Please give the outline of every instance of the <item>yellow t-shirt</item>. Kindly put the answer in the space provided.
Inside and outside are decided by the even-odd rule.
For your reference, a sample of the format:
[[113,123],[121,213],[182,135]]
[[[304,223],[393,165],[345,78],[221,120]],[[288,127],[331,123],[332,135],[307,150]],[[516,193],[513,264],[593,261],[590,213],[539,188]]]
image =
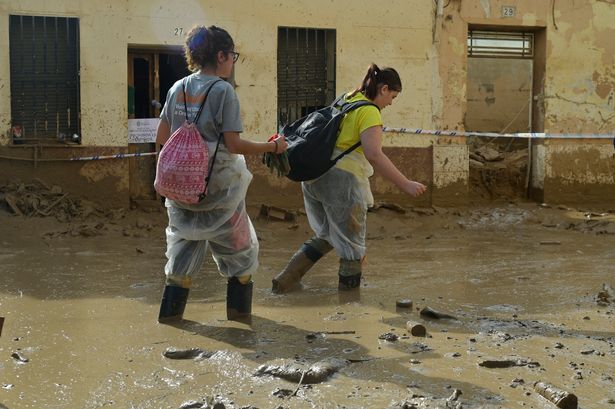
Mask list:
[[[356,109],[348,113],[342,122],[335,148],[334,156],[349,148],[360,141],[360,136],[363,131],[374,126],[383,126],[380,110],[375,106],[365,106]],[[359,146],[354,151],[337,162],[336,167],[352,173],[361,178],[367,177],[371,176],[371,167],[365,158],[363,149]],[[350,98],[344,97],[347,102],[368,101],[363,93],[359,92]],[[364,165],[359,165],[356,160],[352,160],[349,156],[354,155],[361,155]],[[369,171],[365,172],[365,165],[369,167]]]
[[[360,141],[360,134],[367,129],[374,126],[383,126],[380,110],[374,106],[364,106],[349,112],[343,120],[341,125],[340,130],[336,144],[336,148],[342,150],[348,149],[356,143]],[[349,102],[364,101],[369,101],[360,91],[351,98],[345,97],[345,101]],[[356,151],[363,153],[362,147],[358,147]]]

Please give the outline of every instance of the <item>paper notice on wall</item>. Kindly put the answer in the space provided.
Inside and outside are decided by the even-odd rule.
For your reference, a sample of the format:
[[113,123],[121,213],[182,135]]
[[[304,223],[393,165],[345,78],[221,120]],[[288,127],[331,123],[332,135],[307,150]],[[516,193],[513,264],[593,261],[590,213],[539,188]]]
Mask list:
[[128,144],[141,143],[154,143],[156,139],[156,132],[160,118],[143,118],[139,119],[128,119]]

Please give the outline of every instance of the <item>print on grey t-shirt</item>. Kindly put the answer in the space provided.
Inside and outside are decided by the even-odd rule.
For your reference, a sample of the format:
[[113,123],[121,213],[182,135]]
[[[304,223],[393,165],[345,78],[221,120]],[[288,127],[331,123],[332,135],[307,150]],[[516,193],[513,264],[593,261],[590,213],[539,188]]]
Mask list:
[[[220,132],[242,132],[243,128],[240,116],[240,108],[237,96],[231,84],[225,81],[218,81],[210,90],[196,127],[207,142],[217,142]],[[188,117],[191,122],[196,116],[205,92],[211,83],[220,77],[196,73],[186,77],[185,87],[187,96]],[[160,118],[166,120],[171,126],[171,134],[181,126],[186,119],[183,98],[177,98],[183,93],[182,88],[183,78],[175,83],[169,91]],[[224,139],[220,142],[224,144]]]

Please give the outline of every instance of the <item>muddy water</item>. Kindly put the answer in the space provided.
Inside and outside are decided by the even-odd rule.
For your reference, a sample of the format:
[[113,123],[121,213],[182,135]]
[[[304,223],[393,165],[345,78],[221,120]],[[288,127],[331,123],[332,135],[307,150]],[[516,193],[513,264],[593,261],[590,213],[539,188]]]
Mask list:
[[[10,408],[177,408],[184,402],[218,395],[235,404],[226,407],[295,408],[384,408],[415,395],[446,398],[459,388],[464,407],[499,408],[553,408],[531,388],[534,381],[546,381],[577,395],[583,409],[615,407],[615,306],[597,306],[596,295],[605,281],[615,286],[615,235],[601,235],[545,226],[561,225],[583,217],[582,212],[541,209],[532,204],[494,209],[440,211],[432,215],[381,210],[369,215],[368,257],[364,283],[358,294],[337,294],[337,259],[331,253],[306,276],[304,290],[280,297],[269,292],[270,280],[309,234],[304,217],[295,226],[282,222],[255,221],[261,244],[261,267],[255,282],[253,325],[249,326],[225,321],[225,280],[216,273],[210,261],[195,279],[183,324],[175,327],[156,324],[164,261],[163,214],[129,214],[127,218],[98,227],[100,235],[89,237],[67,234],[68,226],[49,219],[21,219],[0,215],[0,315],[6,318],[0,341],[0,402]],[[260,365],[297,359],[308,364],[330,357],[349,359],[353,362],[322,384],[299,385],[276,378],[252,376]],[[170,346],[219,351],[207,360],[170,360],[161,354]],[[486,359],[508,359],[539,363],[491,370],[477,364]],[[421,318],[417,310],[426,306],[456,316],[458,320],[430,320]],[[428,337],[410,337],[404,326],[409,319],[426,325]],[[415,306],[410,310],[396,310],[395,299],[411,298]],[[378,339],[385,332],[399,335],[397,342]],[[297,393],[291,397],[278,397],[284,388]],[[16,352],[28,362],[11,357]]]

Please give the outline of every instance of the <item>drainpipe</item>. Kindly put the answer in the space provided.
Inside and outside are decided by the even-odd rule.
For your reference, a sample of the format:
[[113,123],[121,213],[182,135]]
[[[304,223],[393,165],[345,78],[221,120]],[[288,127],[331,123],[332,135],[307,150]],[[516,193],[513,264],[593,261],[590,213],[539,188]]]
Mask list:
[[439,34],[442,24],[442,20],[444,12],[444,0],[437,0],[436,10],[436,14],[434,19],[432,40],[434,44],[439,44],[439,40],[440,34]]

